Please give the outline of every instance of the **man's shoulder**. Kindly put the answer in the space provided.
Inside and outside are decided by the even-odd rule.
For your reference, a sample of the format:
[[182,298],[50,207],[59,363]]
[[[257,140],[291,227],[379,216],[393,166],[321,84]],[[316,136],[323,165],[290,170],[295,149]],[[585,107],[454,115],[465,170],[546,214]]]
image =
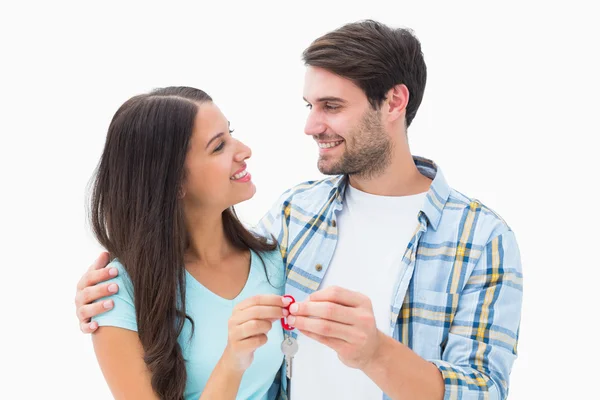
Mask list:
[[297,212],[305,216],[310,216],[319,211],[326,202],[333,196],[339,193],[339,189],[342,182],[343,176],[334,176],[319,180],[306,181],[298,184],[288,189],[281,194],[278,199],[267,213],[261,220],[256,229],[264,235],[267,231],[277,237],[279,235],[280,224],[273,225],[276,219],[284,215],[288,215],[293,212]]
[[302,182],[286,190],[280,197],[280,203],[300,203],[308,201],[312,203],[318,203],[328,198],[333,191],[337,190],[344,176],[339,175],[317,180],[311,180]]
[[[491,238],[512,230],[507,222],[495,211],[479,199],[465,195],[457,190],[451,188],[449,196],[443,211],[443,222],[450,224],[459,224],[474,223],[477,228],[475,233],[479,236],[483,236]],[[472,216],[470,221],[469,213]]]

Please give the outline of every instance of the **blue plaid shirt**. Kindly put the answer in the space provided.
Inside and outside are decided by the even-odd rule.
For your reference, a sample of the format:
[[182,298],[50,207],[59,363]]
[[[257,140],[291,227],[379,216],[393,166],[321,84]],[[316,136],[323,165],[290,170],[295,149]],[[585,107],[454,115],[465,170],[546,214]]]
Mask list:
[[[437,166],[430,160],[414,157],[415,163],[421,173],[433,180],[425,201],[415,221],[416,228],[398,268],[393,297],[390,301],[390,322],[388,334],[440,368],[445,384],[445,399],[503,399],[507,397],[510,371],[516,357],[522,298],[522,272],[519,251],[513,232],[499,216],[476,200],[470,199],[449,187]],[[336,176],[325,180],[306,182],[286,191],[259,223],[258,231],[267,236],[273,235],[277,239],[287,272],[286,294],[292,294],[297,301],[302,301],[319,288],[334,254],[338,236],[336,217],[343,207],[347,176]],[[284,378],[278,394],[284,399],[287,383]],[[281,373],[285,378],[285,365]]]

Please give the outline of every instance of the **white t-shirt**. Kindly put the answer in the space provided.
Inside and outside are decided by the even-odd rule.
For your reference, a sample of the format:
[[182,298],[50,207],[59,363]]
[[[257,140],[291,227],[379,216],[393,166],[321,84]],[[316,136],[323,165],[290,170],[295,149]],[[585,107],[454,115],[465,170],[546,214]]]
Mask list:
[[[408,196],[395,197],[379,196],[362,192],[348,185],[346,190],[343,208],[337,219],[339,237],[331,263],[319,289],[323,289],[329,286],[338,286],[364,294],[371,299],[377,328],[384,333],[389,334],[390,303],[392,305],[393,288],[400,272],[402,258],[408,243],[418,224],[418,213],[424,202],[426,193]],[[359,400],[382,399],[382,392],[362,371],[345,366],[339,359],[335,351],[305,336],[298,332],[299,350],[293,361],[292,400],[355,399]]]

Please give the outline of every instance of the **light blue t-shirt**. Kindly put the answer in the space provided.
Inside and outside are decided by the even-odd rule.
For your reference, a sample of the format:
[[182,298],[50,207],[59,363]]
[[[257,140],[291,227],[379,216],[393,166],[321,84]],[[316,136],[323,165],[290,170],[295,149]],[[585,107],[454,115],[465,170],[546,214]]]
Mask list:
[[[256,253],[251,252],[251,263],[249,276],[245,286],[237,297],[232,300],[225,299],[213,293],[196,280],[193,276],[186,272],[186,313],[195,321],[194,334],[190,341],[191,325],[187,319],[178,340],[186,361],[187,381],[184,396],[186,400],[198,400],[209,377],[226,347],[228,335],[228,321],[235,306],[245,299],[260,294],[273,294],[282,295],[284,287],[284,267],[279,250],[267,253],[261,253],[269,278],[268,282],[261,260]],[[244,373],[236,399],[267,400],[269,391],[283,362],[283,355],[280,348],[283,338],[282,327],[277,320],[268,334],[268,342],[255,352],[253,363]],[[115,303],[112,309],[92,319],[100,326],[118,327],[138,332],[133,297],[132,283],[123,266],[117,259],[108,266],[118,268],[119,275],[107,282],[119,283],[119,292],[104,299],[112,299]]]

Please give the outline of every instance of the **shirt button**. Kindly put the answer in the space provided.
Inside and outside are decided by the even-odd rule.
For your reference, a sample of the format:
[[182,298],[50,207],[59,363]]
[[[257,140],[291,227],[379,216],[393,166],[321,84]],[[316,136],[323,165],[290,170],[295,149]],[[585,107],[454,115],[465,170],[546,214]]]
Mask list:
[[316,271],[320,272],[322,270],[322,266],[321,264],[317,264],[315,267]]
[[332,227],[334,227],[334,229],[337,225],[336,221],[334,219],[332,222]]

